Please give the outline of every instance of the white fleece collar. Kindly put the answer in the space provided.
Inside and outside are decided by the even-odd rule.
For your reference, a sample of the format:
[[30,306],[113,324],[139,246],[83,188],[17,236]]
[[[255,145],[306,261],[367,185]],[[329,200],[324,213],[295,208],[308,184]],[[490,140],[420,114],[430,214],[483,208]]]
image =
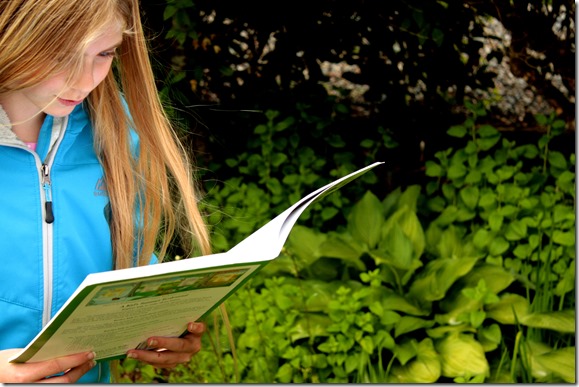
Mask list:
[[24,145],[24,143],[15,135],[11,129],[12,125],[9,118],[7,114],[4,110],[0,104],[0,143],[3,144]]

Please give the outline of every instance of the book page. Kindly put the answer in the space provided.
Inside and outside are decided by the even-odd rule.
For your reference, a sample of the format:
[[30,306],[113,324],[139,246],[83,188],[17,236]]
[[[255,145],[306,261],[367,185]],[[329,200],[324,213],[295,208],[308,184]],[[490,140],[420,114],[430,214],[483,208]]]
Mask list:
[[147,349],[146,339],[154,335],[172,337],[178,337],[184,333],[189,322],[196,321],[221,303],[222,299],[245,281],[260,265],[229,266],[216,269],[175,273],[152,277],[137,281],[117,281],[88,287],[77,299],[79,303],[74,306],[74,314],[68,316],[66,309],[59,315],[62,321],[56,332],[48,330],[36,340],[34,346],[28,349],[32,355],[14,359],[20,361],[40,361],[79,352],[95,350],[97,360],[107,360],[122,356],[131,348]]

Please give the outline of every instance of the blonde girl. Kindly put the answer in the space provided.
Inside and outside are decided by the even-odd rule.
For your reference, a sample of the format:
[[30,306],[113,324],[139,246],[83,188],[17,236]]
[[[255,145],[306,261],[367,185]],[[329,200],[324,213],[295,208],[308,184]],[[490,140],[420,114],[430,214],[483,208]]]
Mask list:
[[[137,0],[0,0],[0,214],[0,248],[3,278],[0,289],[0,382],[106,382],[110,379],[108,364],[94,364],[94,353],[83,353],[39,363],[11,364],[6,360],[29,342],[58,309],[88,273],[148,264],[164,259],[170,240],[176,235],[188,253],[210,254],[208,233],[197,206],[198,196],[189,159],[173,130],[159,100],[151,68]],[[149,342],[166,351],[129,351],[128,356],[159,367],[171,367],[188,361],[199,349],[204,326],[192,322],[188,328],[191,333],[183,338],[150,337]]]

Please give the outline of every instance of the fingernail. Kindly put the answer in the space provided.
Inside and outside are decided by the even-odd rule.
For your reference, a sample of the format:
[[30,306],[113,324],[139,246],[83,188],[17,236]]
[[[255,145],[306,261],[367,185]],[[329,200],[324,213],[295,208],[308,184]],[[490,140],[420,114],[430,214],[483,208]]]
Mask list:
[[127,354],[127,356],[128,358],[137,359],[137,355],[135,353],[131,352]]
[[153,339],[151,340],[150,340],[148,344],[150,348],[151,347],[156,347],[157,345],[157,341]]
[[203,329],[203,324],[201,323],[190,323],[188,329],[191,332],[201,332]]
[[91,360],[90,368],[94,368],[96,366],[97,362],[93,360],[92,362]]
[[87,358],[90,360],[94,359],[96,357],[96,353],[95,352],[91,352],[87,354]]

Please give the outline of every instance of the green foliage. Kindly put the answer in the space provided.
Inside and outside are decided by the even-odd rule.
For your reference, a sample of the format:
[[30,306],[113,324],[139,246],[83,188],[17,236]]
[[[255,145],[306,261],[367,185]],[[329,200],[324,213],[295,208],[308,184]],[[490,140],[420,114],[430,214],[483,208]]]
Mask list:
[[[301,125],[309,125],[314,118],[303,112],[301,119],[291,116],[283,118],[278,111],[266,111],[264,115],[266,122],[255,126],[253,135],[247,139],[247,150],[238,155],[232,155],[225,161],[226,167],[221,167],[222,174],[234,176],[224,181],[208,184],[206,200],[202,204],[209,215],[208,220],[214,229],[213,244],[216,251],[225,251],[257,229],[266,221],[272,218],[300,199],[305,193],[328,183],[330,179],[322,176],[339,177],[356,170],[352,154],[348,152],[334,153],[334,163],[320,157],[299,133]],[[300,220],[318,228],[332,220],[339,222],[345,211],[351,204],[348,196],[339,191],[327,198],[322,205],[316,204],[302,215]],[[369,173],[346,189],[351,191],[357,189],[361,193],[361,185],[376,183],[376,175]],[[340,136],[335,136],[333,144],[328,145],[333,149],[340,149],[342,141]],[[375,149],[379,145],[372,145]]]
[[[394,190],[381,199],[369,190],[344,212],[345,225],[336,224],[332,230],[322,230],[313,226],[295,225],[281,256],[265,267],[258,277],[226,301],[235,347],[229,345],[226,328],[215,321],[209,322],[212,334],[204,336],[205,350],[193,358],[189,372],[178,370],[171,376],[174,382],[196,380],[212,383],[355,383],[434,383],[575,382],[575,194],[574,155],[566,156],[549,148],[552,141],[559,133],[561,125],[556,116],[537,116],[537,121],[547,129],[535,144],[518,145],[490,126],[475,123],[485,114],[484,106],[471,104],[472,117],[449,130],[449,135],[464,141],[464,147],[437,152],[436,159],[427,161],[426,174],[433,179],[423,187],[414,185]],[[261,155],[275,155],[274,148],[265,148]],[[245,159],[237,165],[250,168]],[[267,199],[258,196],[255,206]],[[239,203],[255,198],[247,195]]]

